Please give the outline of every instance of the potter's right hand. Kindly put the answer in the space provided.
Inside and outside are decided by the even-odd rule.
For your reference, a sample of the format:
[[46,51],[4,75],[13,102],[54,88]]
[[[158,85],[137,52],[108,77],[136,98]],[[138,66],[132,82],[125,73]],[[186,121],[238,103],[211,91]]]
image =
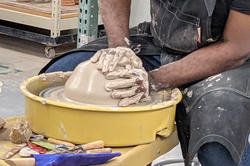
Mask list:
[[150,100],[149,94],[149,90],[148,75],[144,68],[138,69],[132,68],[134,69],[119,69],[115,71],[109,73],[105,75],[106,79],[109,80],[106,84],[105,87],[106,91],[110,91],[111,97],[115,99],[120,99],[118,106],[127,106],[132,104],[136,104],[143,101],[147,101]]
[[114,48],[109,48],[100,50],[89,60],[93,63],[97,63],[97,69],[100,70],[105,74],[109,72],[113,72],[118,66],[128,68],[142,68],[142,63],[139,57],[137,57],[135,53],[129,48],[125,47],[118,47]]

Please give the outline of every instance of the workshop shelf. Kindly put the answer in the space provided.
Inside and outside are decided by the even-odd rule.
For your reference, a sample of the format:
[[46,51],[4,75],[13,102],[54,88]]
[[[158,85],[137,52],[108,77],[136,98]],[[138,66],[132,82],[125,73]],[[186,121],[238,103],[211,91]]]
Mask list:
[[[46,45],[45,52],[47,57],[52,58],[56,55],[55,54],[54,47],[64,44],[69,43],[76,42],[77,34],[76,30],[78,27],[78,5],[72,6],[61,6],[61,0],[53,0],[49,3],[22,2],[18,2],[15,0],[0,0],[0,21],[6,21],[18,24],[14,27],[10,27],[5,24],[0,23],[0,34],[16,37],[40,43]],[[19,28],[23,25],[38,28],[38,32],[34,32]],[[45,35],[41,30],[46,30],[50,32]]]

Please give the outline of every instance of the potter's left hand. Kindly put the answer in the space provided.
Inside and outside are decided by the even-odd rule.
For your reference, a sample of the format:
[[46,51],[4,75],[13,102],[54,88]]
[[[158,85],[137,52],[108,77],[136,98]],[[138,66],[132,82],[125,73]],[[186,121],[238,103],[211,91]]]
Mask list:
[[107,91],[111,91],[111,97],[115,99],[121,99],[118,105],[121,106],[127,106],[132,104],[136,104],[142,101],[150,99],[149,94],[149,90],[148,75],[144,68],[143,67],[139,69],[133,68],[131,69],[121,68],[115,71],[106,74],[105,76],[107,80],[111,80],[104,86]]
[[124,47],[118,47],[114,48],[109,48],[100,50],[94,54],[94,56],[89,60],[93,63],[97,63],[97,69],[101,71],[102,71],[102,73],[106,74],[106,73],[115,71],[117,67],[126,67],[130,66],[132,68],[142,68],[142,63],[139,57],[137,57],[135,53],[130,48]]

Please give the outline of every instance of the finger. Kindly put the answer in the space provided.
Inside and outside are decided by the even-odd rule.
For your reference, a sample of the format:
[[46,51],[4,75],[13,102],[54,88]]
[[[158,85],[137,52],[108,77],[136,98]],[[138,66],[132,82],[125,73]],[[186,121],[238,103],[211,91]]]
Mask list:
[[131,97],[137,94],[137,93],[144,92],[147,90],[143,87],[139,86],[135,86],[133,87],[132,87],[128,89],[115,90],[111,92],[111,97],[115,99],[121,99]]
[[110,51],[106,54],[104,59],[103,62],[102,72],[105,73],[107,73],[109,68],[110,62],[111,62],[113,57],[114,57],[115,53],[115,50],[114,49],[110,49]]
[[134,77],[136,78],[124,79],[122,79],[118,81],[113,81],[109,82],[105,85],[105,89],[108,91],[113,90],[124,88],[127,88],[137,85],[137,82],[141,82],[137,79],[139,78]]
[[106,79],[110,80],[120,78],[130,78],[134,76],[134,74],[128,71],[130,70],[127,69],[122,69],[118,70],[111,72],[107,74],[106,73],[106,77],[105,75]]
[[141,92],[145,92],[144,93],[148,90],[146,88],[141,85],[139,86],[138,87],[135,92],[137,93]]
[[90,60],[92,63],[96,63],[99,59],[101,54],[102,54],[103,50],[100,50],[96,52],[90,59]]
[[144,94],[141,99],[140,102],[148,102],[152,100],[151,96],[147,96]]
[[132,58],[130,60],[133,67],[138,68],[142,68],[143,67],[141,59],[135,55],[130,57]]
[[102,70],[103,66],[103,62],[105,57],[107,53],[106,51],[103,51],[100,56],[99,60],[97,64],[97,68],[98,70]]
[[142,91],[141,93],[139,93],[132,97],[121,99],[119,103],[118,102],[118,106],[123,106],[121,107],[129,106],[130,105],[139,103],[144,94]]
[[119,66],[125,66],[129,64],[130,64],[130,60],[129,57],[125,56],[123,56],[118,63]]
[[132,66],[128,64],[125,66],[126,69],[130,69],[131,71],[132,67]]
[[126,51],[126,56],[131,58],[129,58],[130,60],[129,61],[131,62],[129,62],[133,67],[138,68],[142,68],[142,62],[140,58],[134,53],[135,52],[130,49],[129,49],[127,50]]
[[118,66],[118,62],[124,57],[124,54],[122,54],[118,52],[118,53],[115,54],[114,57],[111,62],[109,66],[109,72],[110,72],[114,71],[117,66]]
[[110,94],[113,99],[121,99],[134,96],[137,92],[137,89],[141,87],[138,86],[133,87],[128,89],[116,90],[115,90],[110,93],[112,94]]

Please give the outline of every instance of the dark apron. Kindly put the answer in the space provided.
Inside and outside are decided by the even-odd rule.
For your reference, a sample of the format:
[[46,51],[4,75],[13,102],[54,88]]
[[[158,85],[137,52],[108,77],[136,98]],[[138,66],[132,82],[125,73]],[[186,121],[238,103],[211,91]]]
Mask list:
[[[247,141],[247,136],[249,132],[250,120],[250,102],[249,98],[250,92],[246,95],[246,92],[238,89],[250,84],[247,79],[250,74],[244,71],[245,75],[240,74],[240,68],[233,72],[226,72],[225,77],[236,78],[243,81],[244,86],[234,79],[229,84],[227,80],[219,81],[220,84],[213,85],[212,88],[207,85],[208,89],[201,87],[205,80],[181,87],[183,90],[188,87],[188,92],[184,93],[182,103],[178,105],[176,115],[176,121],[178,130],[178,134],[186,166],[190,166],[190,160],[192,160],[197,151],[204,143],[211,142],[218,142],[225,146],[230,152],[235,162],[239,163]],[[151,0],[151,11],[152,23],[143,23],[130,30],[130,40],[134,49],[140,44],[140,48],[136,50],[137,56],[144,55],[150,56],[153,55],[161,55],[161,65],[167,64],[177,60],[194,51],[211,43],[220,38],[220,36],[212,36],[211,31],[211,27],[212,15],[216,4],[216,0]],[[74,52],[85,51],[96,51],[108,47],[107,38],[103,37],[85,45],[79,49],[74,50],[50,61],[39,73],[43,73],[50,66],[54,64],[57,60]],[[233,105],[228,105],[227,98],[224,97],[228,95],[233,100],[238,102]],[[238,93],[231,91],[223,92],[233,85],[235,85]],[[224,113],[223,110],[228,110],[222,119],[218,113],[219,111]],[[220,106],[214,102],[216,101],[222,102]],[[217,99],[219,94],[224,96]],[[235,122],[231,117],[235,117]],[[192,90],[192,96],[190,96]]]
[[[250,73],[250,64],[248,63],[234,70],[221,73],[222,78],[209,81],[204,80],[181,87],[181,89],[188,91],[183,94],[183,98],[182,103],[178,105],[177,109],[176,118],[179,139],[181,144],[183,155],[185,159],[185,165],[189,166],[192,159],[203,144],[211,142],[218,142],[225,146],[231,154],[234,161],[239,164],[247,142],[248,135],[250,130],[250,104],[249,89],[250,83],[249,79]],[[222,36],[212,36],[211,29],[212,16],[217,0],[151,0],[151,15],[152,21],[151,32],[154,37],[155,44],[161,47],[165,47],[180,52],[188,54],[217,40]],[[169,59],[167,56],[162,57],[162,64],[170,63],[163,58]],[[230,77],[230,81],[226,80]]]

